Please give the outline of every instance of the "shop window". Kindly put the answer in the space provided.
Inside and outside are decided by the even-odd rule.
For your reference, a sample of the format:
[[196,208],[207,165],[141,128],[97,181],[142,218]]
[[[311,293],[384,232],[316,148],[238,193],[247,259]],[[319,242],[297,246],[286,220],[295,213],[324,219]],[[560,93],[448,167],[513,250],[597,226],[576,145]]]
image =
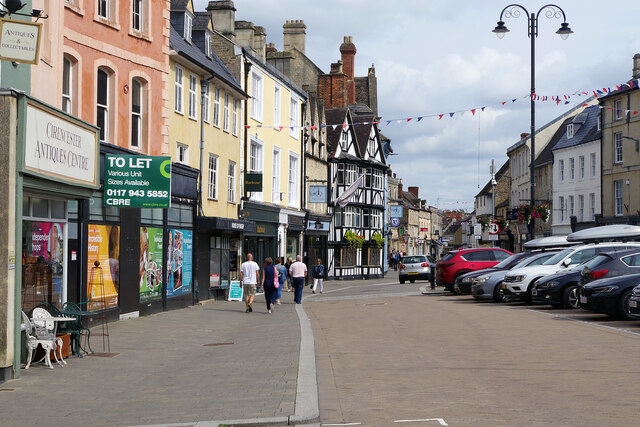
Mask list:
[[31,200],[31,215],[28,216],[43,218],[49,218],[48,205],[48,200],[46,199],[33,197]]
[[141,223],[146,224],[163,226],[163,208],[141,208]]
[[171,208],[167,209],[167,222],[169,226],[180,227],[193,227],[193,209],[192,205],[182,204],[172,204]]
[[120,212],[119,208],[115,207],[105,207],[103,200],[103,193],[101,192],[99,193],[94,193],[93,197],[89,201],[89,217],[91,221],[100,222],[119,222],[120,218]]

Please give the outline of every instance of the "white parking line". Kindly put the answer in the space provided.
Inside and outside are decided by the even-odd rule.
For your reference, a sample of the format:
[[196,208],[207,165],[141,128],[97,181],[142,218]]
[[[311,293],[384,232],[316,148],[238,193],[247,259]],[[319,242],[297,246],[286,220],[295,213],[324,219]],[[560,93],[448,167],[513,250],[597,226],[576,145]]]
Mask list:
[[539,310],[535,309],[527,309],[529,310],[538,313],[544,314],[549,316],[577,322],[612,330],[636,335],[640,335],[640,332],[628,329],[610,326],[604,325],[594,322],[577,319],[568,316],[560,315]]
[[424,419],[404,420],[395,420],[394,423],[400,423],[419,422],[438,421],[441,426],[448,426],[448,424],[441,418],[433,418],[429,419]]
[[321,424],[321,426],[348,426],[357,425],[361,425],[361,423],[334,423],[332,424]]

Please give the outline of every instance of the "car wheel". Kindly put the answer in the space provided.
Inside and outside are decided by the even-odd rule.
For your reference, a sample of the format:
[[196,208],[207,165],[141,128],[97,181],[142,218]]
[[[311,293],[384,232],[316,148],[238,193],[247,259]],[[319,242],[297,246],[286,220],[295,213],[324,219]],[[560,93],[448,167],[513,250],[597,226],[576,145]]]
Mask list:
[[410,279],[410,283],[415,283],[415,279]]
[[632,294],[632,290],[628,290],[623,293],[619,301],[618,306],[618,316],[626,320],[632,320],[637,319],[632,316],[630,310],[629,305],[629,301]]
[[405,282],[405,280],[403,279],[399,279],[400,284],[404,284]]
[[579,298],[578,293],[578,286],[574,285],[570,285],[563,293],[563,306],[566,308],[571,308],[576,309],[580,308]]
[[502,303],[506,302],[505,294],[504,293],[502,289],[502,282],[499,282],[495,287],[493,293],[493,297],[494,301],[498,303]]

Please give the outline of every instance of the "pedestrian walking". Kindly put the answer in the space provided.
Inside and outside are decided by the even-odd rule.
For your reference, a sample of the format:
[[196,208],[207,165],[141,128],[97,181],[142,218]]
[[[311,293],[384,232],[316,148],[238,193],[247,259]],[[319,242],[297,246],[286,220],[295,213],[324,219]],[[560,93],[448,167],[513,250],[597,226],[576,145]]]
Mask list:
[[291,264],[290,270],[290,274],[292,278],[294,290],[294,300],[296,304],[301,304],[304,285],[305,279],[307,275],[307,268],[305,264],[301,262],[301,256],[296,254],[296,261]]
[[276,305],[281,304],[281,297],[283,288],[287,280],[288,274],[287,269],[282,263],[282,258],[277,256],[276,263],[276,269],[278,273],[278,278],[280,286],[277,290],[276,301]]
[[[266,257],[263,266],[262,279],[262,284],[265,296],[265,300],[267,307],[268,313],[273,313],[277,294],[277,290],[279,288],[278,273],[271,257]],[[276,286],[277,283],[278,288]]]
[[253,261],[253,255],[249,252],[246,257],[246,261],[241,265],[240,280],[243,285],[243,289],[245,297],[246,313],[253,312],[252,307],[260,277],[260,268],[257,263]]
[[392,251],[392,264],[395,271],[399,270],[398,269],[399,257],[399,253],[394,248]]
[[319,286],[319,292],[322,293],[323,291],[323,280],[325,271],[325,267],[322,264],[322,260],[318,257],[312,271],[313,283],[312,293],[316,294],[316,290]]
[[287,270],[287,292],[291,292],[293,289],[293,281],[291,275],[290,268],[293,262],[291,257],[288,257],[285,266]]

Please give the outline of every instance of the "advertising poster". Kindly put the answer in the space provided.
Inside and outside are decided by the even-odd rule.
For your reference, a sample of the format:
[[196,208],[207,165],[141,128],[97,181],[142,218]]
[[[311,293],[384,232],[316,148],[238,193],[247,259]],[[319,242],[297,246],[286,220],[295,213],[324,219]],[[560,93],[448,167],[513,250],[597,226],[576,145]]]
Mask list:
[[140,272],[139,283],[140,301],[144,301],[154,299],[161,298],[162,294],[163,274],[163,228],[140,227]]
[[[28,263],[37,263],[41,265],[46,265],[51,274],[54,294],[61,298],[62,292],[64,257],[64,223],[36,222],[25,222],[27,229],[23,231],[24,236],[31,239],[31,246],[25,248]],[[28,271],[26,277],[30,276]]]
[[193,247],[193,232],[189,230],[177,230],[173,229],[168,231],[167,254],[166,266],[167,270],[166,291],[166,296],[171,297],[186,294],[192,292],[192,269]]
[[230,287],[229,290],[229,294],[228,301],[242,301],[243,299],[243,288],[240,283],[240,281],[231,281]]
[[[119,285],[119,226],[99,225],[89,224],[88,229],[88,245],[87,249],[88,259],[87,309],[90,311],[102,309],[104,300],[104,308],[112,308],[118,306]],[[94,261],[99,261],[99,266],[95,268]]]

